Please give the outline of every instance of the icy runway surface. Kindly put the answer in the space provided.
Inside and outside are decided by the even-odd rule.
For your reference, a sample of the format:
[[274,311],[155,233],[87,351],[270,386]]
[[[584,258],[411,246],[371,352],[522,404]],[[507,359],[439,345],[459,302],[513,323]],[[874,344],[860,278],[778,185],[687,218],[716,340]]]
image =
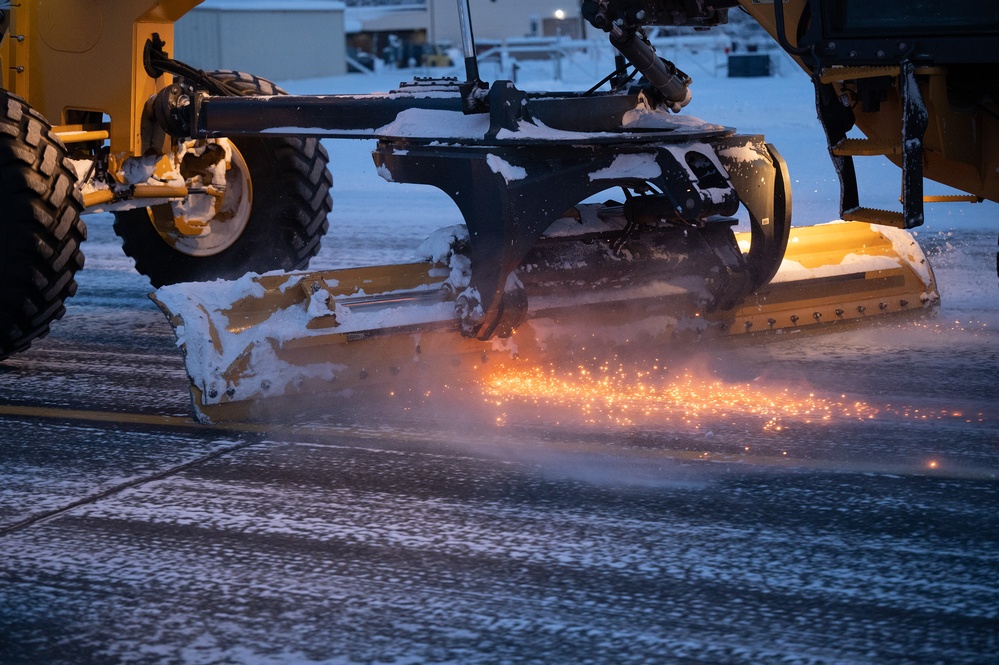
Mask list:
[[[150,287],[123,256],[107,216],[88,217],[87,265],[65,320],[27,353],[0,366],[0,663],[836,663],[993,663],[999,648],[999,294],[994,270],[999,206],[932,206],[918,237],[935,269],[943,300],[938,317],[755,346],[650,350],[669,373],[639,376],[641,365],[592,374],[509,369],[472,390],[332,404],[325,416],[279,428],[207,429],[188,423],[186,376],[168,324],[146,297]],[[809,82],[786,66],[786,77],[741,80],[714,78],[678,58],[678,65],[696,77],[691,114],[765,135],[781,150],[793,175],[796,224],[820,223],[835,216],[838,189],[813,112]],[[383,182],[374,171],[368,142],[329,142],[335,181],[331,234],[314,268],[405,261],[430,231],[462,221],[452,203],[436,190]],[[397,75],[286,84],[292,92],[354,92],[395,86]],[[874,207],[897,207],[898,170],[887,165],[863,179],[867,201]],[[86,415],[92,412],[121,414],[107,421]]]

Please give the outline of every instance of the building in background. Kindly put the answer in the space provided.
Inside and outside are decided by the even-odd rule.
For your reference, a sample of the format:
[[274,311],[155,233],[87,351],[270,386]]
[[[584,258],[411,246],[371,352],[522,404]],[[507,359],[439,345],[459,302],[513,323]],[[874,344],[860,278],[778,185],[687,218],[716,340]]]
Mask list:
[[[207,0],[176,22],[174,56],[202,69],[235,69],[278,81],[333,76],[350,72],[369,72],[381,67],[456,67],[452,74],[460,75],[461,40],[456,0]],[[515,72],[517,60],[553,58],[567,48],[586,49],[579,41],[557,41],[555,37],[571,40],[593,39],[607,43],[596,29],[588,30],[576,0],[468,0],[478,54]],[[737,11],[729,15],[731,23],[714,32],[709,46],[704,35],[695,35],[693,47],[690,28],[650,28],[648,33],[667,58],[669,48],[715,48],[726,57],[729,76],[768,76],[777,71],[773,43],[758,24]]]
[[[397,2],[375,0],[364,4],[352,5],[347,8],[348,46],[371,53],[396,66],[439,65],[447,47],[460,47],[461,39],[456,0],[401,0]],[[560,35],[569,38],[583,38],[585,34],[577,0],[469,0],[474,38],[483,45],[527,37],[552,37]]]
[[202,69],[235,69],[276,81],[331,76],[346,73],[345,3],[332,0],[207,0],[176,22],[173,57]]
[[[581,38],[585,37],[578,0],[469,0],[474,35],[476,39],[495,41],[514,38],[531,37],[550,37],[560,35],[572,38]],[[428,0],[430,19],[429,33],[431,41],[451,41],[456,44],[460,43],[460,33],[457,15],[457,0]]]
[[[456,0],[216,0],[206,0],[176,23],[174,54],[177,58],[202,69],[235,69],[275,80],[314,78],[374,69],[376,59],[394,67],[458,65],[449,56],[448,48],[460,48],[461,40]],[[586,35],[577,0],[469,0],[474,36],[482,48],[508,40],[562,36],[571,39],[581,39]]]

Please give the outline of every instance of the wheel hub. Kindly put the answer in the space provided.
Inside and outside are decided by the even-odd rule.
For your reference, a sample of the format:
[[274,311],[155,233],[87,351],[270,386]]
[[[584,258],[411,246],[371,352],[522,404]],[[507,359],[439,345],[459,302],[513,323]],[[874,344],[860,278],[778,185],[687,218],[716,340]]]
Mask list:
[[[185,199],[171,202],[170,206],[156,206],[150,209],[153,224],[161,238],[177,251],[190,256],[213,256],[232,246],[245,230],[252,207],[252,187],[247,164],[238,149],[230,142],[213,144],[225,149],[224,155],[217,150],[204,152],[199,155],[187,152],[182,159],[181,169],[191,193]],[[224,186],[219,186],[219,179],[224,179]]]

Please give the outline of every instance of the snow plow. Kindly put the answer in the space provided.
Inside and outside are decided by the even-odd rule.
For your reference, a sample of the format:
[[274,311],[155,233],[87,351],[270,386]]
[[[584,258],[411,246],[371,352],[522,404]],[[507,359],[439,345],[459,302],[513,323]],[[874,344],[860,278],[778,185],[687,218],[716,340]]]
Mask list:
[[[122,0],[123,10],[99,12],[80,0],[47,0],[44,14],[33,1],[0,12],[4,47],[0,164],[11,175],[0,194],[10,214],[0,341],[0,358],[23,349],[63,313],[82,259],[83,211],[113,211],[124,249],[158,289],[153,297],[174,324],[191,379],[196,413],[201,420],[248,419],[269,412],[262,404],[290,404],[441,367],[476,368],[496,353],[526,355],[557,346],[595,344],[603,339],[658,346],[703,337],[780,335],[932,310],[938,299],[931,269],[908,230],[923,223],[923,176],[957,187],[971,198],[999,200],[998,113],[988,85],[999,45],[999,22],[990,3],[948,4],[949,23],[900,3],[885,3],[873,22],[853,0],[794,0],[774,3],[661,0],[584,0],[581,16],[616,48],[615,69],[586,92],[527,93],[508,81],[481,81],[467,0],[458,0],[465,77],[415,79],[386,94],[289,96],[264,79],[236,72],[202,72],[170,57],[173,23],[200,0]],[[656,53],[644,32],[644,25],[716,27],[737,3],[759,22],[814,80],[818,112],[842,186],[839,223],[792,230],[789,167],[765,138],[687,116],[692,79]],[[316,272],[284,272],[306,267],[327,228],[331,183],[321,139],[374,139],[374,160],[383,179],[438,187],[454,201],[466,223],[430,237],[414,264]],[[852,158],[882,153],[902,167],[901,213],[862,207]],[[82,73],[102,66],[115,83],[113,95],[80,83]],[[981,47],[968,63],[969,39]],[[856,125],[868,139],[846,136]]]
[[[906,231],[850,222],[795,229],[781,271],[767,284],[723,309],[709,307],[700,267],[715,260],[716,249],[695,235],[677,232],[663,244],[633,244],[622,256],[613,249],[621,230],[543,237],[532,249],[517,276],[518,298],[531,302],[517,328],[488,342],[462,335],[461,308],[455,308],[456,282],[467,281],[468,259],[458,250],[468,238],[463,228],[446,229],[424,245],[427,261],[397,266],[248,276],[234,282],[209,282],[161,288],[152,296],[174,325],[191,382],[193,409],[201,422],[245,421],[325,407],[334,396],[374,389],[384,395],[403,386],[422,388],[457,375],[467,380],[479,376],[491,365],[515,358],[522,362],[547,362],[574,352],[630,346],[648,351],[731,337],[790,335],[927,312],[939,299],[931,270],[918,245]],[[749,245],[748,233],[734,236],[737,245]],[[627,223],[610,218],[612,228]]]

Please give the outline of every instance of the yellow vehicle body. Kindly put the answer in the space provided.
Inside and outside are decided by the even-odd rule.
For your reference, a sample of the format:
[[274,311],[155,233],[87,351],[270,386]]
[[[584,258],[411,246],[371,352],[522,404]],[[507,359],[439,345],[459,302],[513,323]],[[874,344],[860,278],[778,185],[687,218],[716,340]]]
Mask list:
[[[953,95],[955,89],[963,86],[979,94],[987,93],[988,82],[976,78],[978,69],[965,64],[944,64],[940,65],[916,67],[916,77],[928,114],[928,125],[923,137],[923,176],[968,194],[939,199],[946,201],[999,200],[999,118],[994,105],[962,102]],[[791,53],[794,59],[805,72],[833,85],[839,97],[852,100],[856,126],[867,138],[863,141],[848,141],[837,147],[843,155],[884,156],[901,167],[903,123],[903,104],[900,93],[898,65],[870,66],[839,65],[818,70],[808,55]],[[778,30],[774,4],[750,0],[739,0],[739,5],[775,39],[782,33],[791,47],[799,46],[799,35],[807,30],[815,3],[808,0],[789,0],[782,3],[784,18],[783,28]],[[877,110],[870,110],[857,103],[856,91],[858,80],[887,77],[893,84],[885,88]],[[921,36],[914,34],[894,39],[895,48],[905,48]],[[966,56],[969,63],[985,55],[975,53],[970,46]],[[945,26],[949,12],[941,8],[940,24]],[[906,3],[898,3],[899,12],[906,13]],[[951,8],[955,13],[961,3],[954,3]]]
[[[185,348],[196,414],[202,420],[242,419],[268,413],[263,402],[295,408],[312,397],[386,381],[431,367],[478,368],[492,353],[509,354],[512,339],[522,351],[540,352],[563,337],[551,332],[567,322],[596,331],[630,325],[632,316],[655,319],[641,343],[658,347],[682,338],[790,334],[933,310],[938,300],[933,272],[907,229],[922,222],[922,177],[957,188],[967,200],[999,200],[999,110],[974,78],[983,65],[950,59],[930,63],[891,56],[882,64],[814,41],[825,0],[721,0],[716,3],[646,0],[641,13],[620,0],[584,0],[582,12],[648,80],[629,113],[669,116],[689,103],[688,77],[656,54],[642,32],[643,17],[672,21],[683,12],[690,25],[714,26],[728,9],[740,5],[793,57],[816,85],[819,113],[830,138],[830,152],[846,192],[838,215],[851,223],[790,230],[790,181],[778,153],[757,140],[751,157],[717,161],[735,130],[716,128],[683,141],[655,143],[656,160],[696,144],[705,149],[666,176],[656,161],[654,175],[614,177],[625,193],[619,242],[600,235],[610,258],[592,275],[565,277],[566,290],[557,296],[535,283],[530,313],[516,273],[545,228],[518,209],[496,234],[471,232],[476,242],[518,246],[519,255],[473,249],[472,287],[444,279],[454,267],[431,263],[240,278],[245,294],[220,301],[220,284],[166,286],[155,294]],[[59,247],[28,258],[47,270],[50,255],[73,256],[72,266],[53,269],[53,286],[26,293],[23,312],[0,312],[0,358],[22,349],[61,315],[62,300],[76,292],[72,280],[84,231],[76,217],[83,211],[112,211],[126,251],[156,286],[306,266],[326,228],[331,180],[317,135],[266,134],[289,123],[252,128],[229,124],[232,135],[201,125],[200,105],[243,96],[275,97],[282,92],[269,82],[236,72],[202,73],[170,58],[175,22],[202,0],[21,0],[0,21],[0,122],[14,139],[0,137],[0,159],[28,177],[43,174],[59,199],[44,230]],[[455,199],[465,216],[474,208],[506,206],[526,170],[484,152],[494,142],[506,154],[553,155],[563,171],[584,169],[571,146],[604,150],[611,171],[606,139],[587,127],[559,136],[501,138],[535,122],[520,115],[529,97],[502,81],[490,88],[479,80],[466,3],[458,2],[467,77],[465,83],[422,81],[432,99],[441,85],[460,102],[460,112],[486,119],[487,129],[458,147],[483,154],[468,161],[487,178],[505,177],[494,198]],[[727,271],[730,261],[754,266],[734,276],[728,296],[713,301],[664,281],[630,285],[619,277],[616,287],[574,298],[571,285],[601,281],[599,272],[617,260],[623,243],[643,224],[720,241],[704,255]],[[866,209],[851,195],[852,157],[883,155],[902,167],[902,212]],[[388,123],[364,136],[379,139],[378,168],[446,189],[446,183],[420,180],[421,160],[451,168],[423,138],[391,134]],[[346,322],[349,312],[397,306],[409,302],[404,324]],[[672,198],[671,183],[691,193],[702,180],[739,198],[707,201],[703,216],[695,199]],[[736,239],[728,228],[729,202],[748,208],[754,231]],[[648,133],[622,140],[633,165],[647,158],[634,145],[654,144]],[[481,304],[473,295],[477,270],[499,285]],[[25,162],[4,140],[32,144],[36,163]],[[620,58],[611,93],[624,93],[630,79]],[[759,250],[760,237],[782,226],[775,249]],[[287,236],[288,254],[257,266]],[[289,190],[298,191],[294,210],[276,202]],[[30,215],[20,211],[19,232],[32,232]],[[285,171],[298,169],[292,186],[279,182]],[[891,43],[904,52],[907,37],[899,32]],[[544,210],[544,226],[565,208]],[[242,241],[258,248],[255,256],[234,245]],[[354,137],[332,126],[324,136]],[[845,137],[854,124],[867,138]],[[584,124],[607,113],[582,114]],[[212,272],[231,258],[229,272]],[[23,329],[8,341],[1,331]],[[272,155],[292,153],[278,164]],[[176,259],[178,271],[162,268]],[[546,201],[543,190],[530,201]]]
[[[165,76],[151,78],[142,65],[146,42],[156,33],[171,48],[175,22],[203,0],[48,0],[21,2],[10,16],[10,24],[0,46],[0,86],[23,98],[51,122],[65,144],[106,138],[118,160],[152,151],[166,152],[163,133],[143,129],[143,111],[150,97],[170,83]],[[916,73],[929,113],[929,126],[924,137],[924,176],[953,187],[973,197],[999,201],[999,117],[980,108],[958,107],[946,92],[955,73],[945,66],[922,68]],[[870,140],[857,154],[883,154],[899,165],[902,112],[897,87],[891,87],[877,112],[855,108],[857,126]],[[852,80],[877,76],[898,76],[897,67],[840,68],[823,70],[819,76],[836,86],[839,93],[850,94]],[[784,33],[793,47],[801,25],[808,20],[810,0],[790,0],[784,3]],[[776,39],[777,29],[773,3],[740,0],[739,5]],[[109,117],[108,123],[78,123],[73,120],[82,112],[98,113]],[[806,72],[814,70],[802,55],[794,57]]]
[[[142,136],[142,112],[149,98],[170,82],[163,76],[153,80],[143,67],[143,52],[147,41],[156,33],[169,44],[173,43],[174,22],[203,0],[44,0],[21,2],[11,14],[11,23],[0,47],[0,72],[2,87],[25,99],[54,125],[56,131],[66,143],[106,138],[110,143],[112,153],[121,156],[142,155],[148,150],[164,151],[162,133],[157,144],[152,135]],[[89,123],[84,127],[73,118],[82,111],[109,116],[109,123]]]
[[[314,138],[301,143],[278,139],[237,143],[224,138],[205,140],[170,135],[156,117],[153,100],[176,79],[150,63],[151,50],[165,59],[173,45],[174,23],[202,0],[26,0],[0,6],[0,122],[4,129],[0,147],[0,162],[12,174],[0,193],[7,215],[5,233],[13,241],[0,251],[0,264],[11,266],[0,285],[5,305],[0,310],[0,359],[24,350],[66,311],[62,303],[76,292],[74,274],[85,262],[80,246],[86,234],[83,212],[113,212],[116,233],[122,237],[124,250],[154,285],[188,279],[236,275],[269,262],[271,268],[304,268],[317,250],[331,204],[325,151]],[[300,219],[275,218],[276,206],[266,188],[280,170],[292,170]],[[232,95],[281,95],[274,84],[242,72],[213,72],[219,87]],[[263,152],[281,151],[284,157],[276,161]]]

